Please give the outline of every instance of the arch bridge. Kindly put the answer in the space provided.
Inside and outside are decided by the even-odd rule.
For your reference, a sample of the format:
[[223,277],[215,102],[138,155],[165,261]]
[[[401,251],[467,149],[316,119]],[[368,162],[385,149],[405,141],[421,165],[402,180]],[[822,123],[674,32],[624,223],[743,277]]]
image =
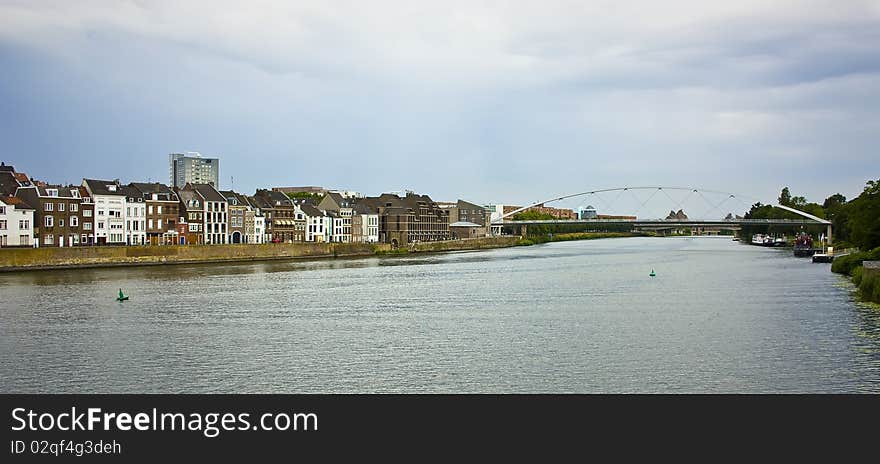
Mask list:
[[[757,200],[753,197],[727,192],[687,187],[645,186],[647,187],[619,187],[587,191],[557,196],[530,204],[502,214],[491,221],[493,228],[500,228],[504,226],[518,226],[560,224],[576,224],[609,226],[628,225],[636,229],[660,230],[685,227],[694,228],[711,228],[737,230],[744,225],[779,225],[783,226],[812,225],[823,225],[827,227],[827,241],[831,244],[832,230],[831,222],[808,213],[785,205],[769,203],[767,204],[798,215],[799,219],[780,218],[776,219],[747,219],[735,217],[715,220],[702,218],[694,219],[643,219],[618,217],[614,218],[581,218],[570,220],[563,219],[547,220],[516,220],[508,219],[517,214],[536,207],[572,198],[593,196],[599,199],[601,193],[617,192],[616,200],[626,192],[641,191],[652,192],[646,200],[639,199],[642,208],[659,193],[665,194],[671,201],[675,201],[666,191],[683,191],[689,193],[673,207],[673,212],[692,196],[701,197],[710,207],[709,213],[718,210],[731,200],[741,201],[745,198]],[[711,201],[704,194],[724,197],[718,203]],[[750,206],[746,202],[746,210]]]

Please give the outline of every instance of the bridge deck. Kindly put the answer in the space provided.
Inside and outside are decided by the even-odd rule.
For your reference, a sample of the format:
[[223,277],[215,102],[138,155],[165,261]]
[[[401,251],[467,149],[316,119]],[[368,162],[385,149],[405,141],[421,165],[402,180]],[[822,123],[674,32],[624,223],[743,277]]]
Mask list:
[[494,222],[490,225],[497,226],[542,225],[571,224],[620,225],[632,225],[638,227],[732,227],[744,225],[825,225],[814,220],[804,219],[743,219],[708,221],[695,220],[691,221],[675,220],[629,220],[607,219],[578,219],[576,220],[507,220],[500,222]]

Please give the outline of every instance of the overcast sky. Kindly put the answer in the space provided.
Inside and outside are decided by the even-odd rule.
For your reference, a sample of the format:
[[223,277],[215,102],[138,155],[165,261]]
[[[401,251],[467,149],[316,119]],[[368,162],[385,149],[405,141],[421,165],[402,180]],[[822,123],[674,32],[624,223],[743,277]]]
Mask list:
[[33,176],[53,182],[80,182],[82,177],[168,182],[168,152],[193,151],[221,158],[221,186],[251,193],[258,186],[317,185],[375,193],[410,188],[442,200],[467,199],[477,202],[520,203],[562,193],[629,185],[680,185],[743,193],[772,201],[783,185],[820,203],[829,193],[858,194],[867,179],[880,179],[880,1],[645,1],[419,2],[355,1],[78,1],[0,0],[0,158]]

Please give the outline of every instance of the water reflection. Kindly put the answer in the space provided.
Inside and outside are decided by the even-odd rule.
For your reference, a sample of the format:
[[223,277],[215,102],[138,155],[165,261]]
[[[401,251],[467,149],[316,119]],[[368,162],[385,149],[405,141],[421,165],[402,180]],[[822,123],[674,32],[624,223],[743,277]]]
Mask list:
[[[851,284],[821,266],[791,257],[790,252],[746,246],[720,239],[660,239],[638,238],[559,243],[509,249],[441,254],[207,265],[157,266],[0,274],[0,376],[4,392],[739,392],[839,392],[880,390],[880,312],[873,306],[854,303]],[[112,300],[120,287],[133,298],[123,304]]]

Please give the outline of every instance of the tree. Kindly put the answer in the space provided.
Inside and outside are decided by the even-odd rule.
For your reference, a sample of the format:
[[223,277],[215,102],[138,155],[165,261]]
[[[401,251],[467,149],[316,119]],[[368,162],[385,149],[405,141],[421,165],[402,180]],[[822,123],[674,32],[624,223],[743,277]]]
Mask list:
[[791,207],[791,196],[790,191],[788,187],[784,187],[781,192],[780,197],[779,195],[778,201],[780,205],[787,206]]
[[880,178],[876,181],[868,181],[862,193],[856,198],[846,204],[844,211],[847,216],[847,224],[852,242],[864,250],[869,250],[880,246]]
[[837,194],[832,195],[825,199],[822,206],[826,211],[835,209],[841,206],[846,203],[846,197],[839,193],[835,193]]

